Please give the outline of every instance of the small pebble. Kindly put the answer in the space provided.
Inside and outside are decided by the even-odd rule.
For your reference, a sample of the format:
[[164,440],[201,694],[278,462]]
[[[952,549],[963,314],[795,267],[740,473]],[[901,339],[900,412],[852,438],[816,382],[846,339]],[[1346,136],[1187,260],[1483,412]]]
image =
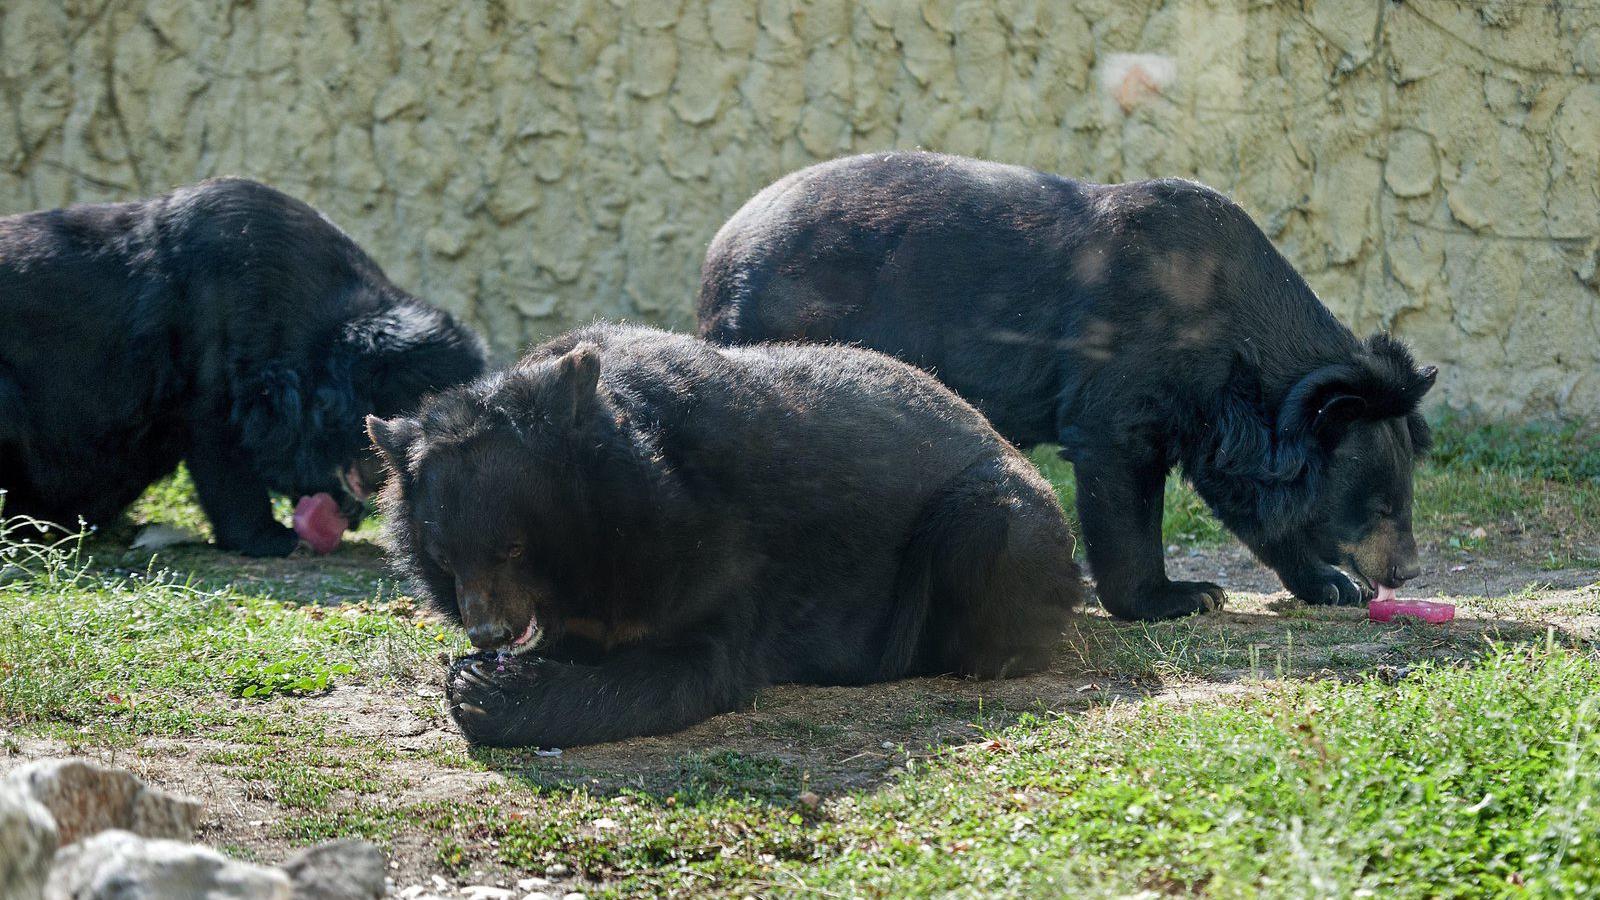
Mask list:
[[1378,679],[1387,684],[1395,684],[1407,677],[1411,672],[1411,666],[1396,666],[1384,664],[1376,667],[1374,671]]
[[521,879],[517,882],[517,889],[524,891],[531,891],[550,886],[551,881],[547,878],[536,876],[533,876]]
[[570,874],[571,870],[567,864],[557,863],[547,867],[545,873],[549,878],[559,878],[564,877]]

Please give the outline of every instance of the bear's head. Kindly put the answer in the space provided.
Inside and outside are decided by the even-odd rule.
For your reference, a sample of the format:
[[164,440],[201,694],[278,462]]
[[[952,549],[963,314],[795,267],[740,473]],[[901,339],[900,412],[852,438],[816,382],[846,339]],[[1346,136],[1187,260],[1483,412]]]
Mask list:
[[486,352],[479,336],[443,312],[411,300],[342,323],[303,351],[284,355],[238,376],[232,419],[255,470],[271,491],[294,497],[326,492],[338,499],[342,513],[353,521],[364,515],[366,498],[379,487],[383,469],[363,430],[365,415],[389,416],[414,411],[427,394],[477,378],[485,370]]
[[575,621],[611,620],[607,605],[626,598],[628,591],[615,589],[621,559],[644,543],[636,538],[652,513],[652,490],[620,428],[614,408],[600,387],[601,359],[593,344],[580,344],[558,355],[529,358],[513,369],[431,399],[417,416],[366,420],[369,433],[392,473],[380,498],[395,557],[439,611],[461,624],[475,648],[522,653],[563,635]]
[[1223,521],[1267,560],[1314,560],[1338,568],[1355,578],[1364,597],[1399,586],[1422,571],[1412,530],[1413,468],[1430,444],[1430,432],[1417,407],[1438,376],[1435,367],[1418,368],[1404,345],[1381,333],[1368,339],[1352,359],[1320,367],[1301,377],[1275,409],[1264,409],[1251,390],[1234,390],[1222,398],[1212,439],[1199,463],[1185,463],[1191,479]]

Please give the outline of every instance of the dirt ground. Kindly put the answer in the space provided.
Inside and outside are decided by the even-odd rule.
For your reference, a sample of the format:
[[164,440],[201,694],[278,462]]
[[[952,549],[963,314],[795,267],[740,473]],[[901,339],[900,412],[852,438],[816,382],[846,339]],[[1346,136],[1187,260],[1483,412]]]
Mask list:
[[[777,789],[785,804],[805,790],[823,797],[872,788],[937,747],[983,740],[983,730],[1008,725],[1025,713],[1082,714],[1153,696],[1183,703],[1208,701],[1257,689],[1272,676],[1354,678],[1375,670],[1400,673],[1417,659],[1462,660],[1484,651],[1488,640],[1538,640],[1552,628],[1565,640],[1589,641],[1600,627],[1600,568],[1542,568],[1538,549],[1510,544],[1491,554],[1452,553],[1404,594],[1459,603],[1458,619],[1446,626],[1367,624],[1364,609],[1305,608],[1284,594],[1273,575],[1236,547],[1168,552],[1173,578],[1217,580],[1231,590],[1228,608],[1219,613],[1157,626],[1117,624],[1093,609],[1046,673],[1002,682],[916,679],[864,688],[771,687],[743,711],[722,715],[677,734],[567,750],[554,757],[523,753],[476,759],[489,765],[456,766],[464,745],[442,712],[441,666],[423,682],[390,686],[341,685],[322,696],[294,700],[296,715],[324,715],[332,731],[396,751],[384,764],[382,803],[403,806],[434,800],[461,802],[518,781],[545,787],[581,786],[602,797],[630,790],[665,796],[682,786],[686,761],[727,751],[782,764],[777,771],[801,775]],[[276,862],[294,849],[269,827],[285,813],[260,787],[204,760],[227,745],[212,740],[151,739],[134,748],[106,749],[12,736],[10,758],[0,757],[0,770],[33,758],[76,752],[132,769],[158,786],[203,798],[208,810],[200,839]],[[355,548],[327,560],[251,561],[235,577],[268,579],[297,595],[333,600],[363,595],[381,564],[375,548]],[[396,835],[392,876],[396,889],[420,885],[444,892],[440,884],[514,884],[517,874],[479,868],[452,874],[440,868],[432,837],[421,831]],[[557,878],[550,891],[582,888]]]

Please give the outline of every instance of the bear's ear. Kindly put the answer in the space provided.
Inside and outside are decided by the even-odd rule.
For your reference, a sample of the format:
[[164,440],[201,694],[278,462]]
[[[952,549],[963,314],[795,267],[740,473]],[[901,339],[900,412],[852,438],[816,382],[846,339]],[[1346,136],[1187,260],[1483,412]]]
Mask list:
[[1418,367],[1407,347],[1397,339],[1385,333],[1375,333],[1365,342],[1369,357],[1363,361],[1372,372],[1376,394],[1369,399],[1371,418],[1390,418],[1408,416],[1415,412],[1422,399],[1436,383],[1438,370],[1435,366]]
[[1308,374],[1291,390],[1280,410],[1277,427],[1280,439],[1315,437],[1326,443],[1336,442],[1353,422],[1373,421],[1410,416],[1437,379],[1437,367],[1416,368],[1409,351],[1400,342],[1385,334],[1378,334],[1366,341],[1365,352],[1353,360],[1323,367]]
[[571,423],[580,420],[594,406],[601,366],[598,350],[593,344],[582,342],[557,360],[555,379],[547,398],[549,415],[552,422]]
[[545,425],[567,430],[582,422],[598,403],[597,394],[601,365],[598,350],[593,343],[584,342],[561,355],[530,358],[502,377],[491,377],[484,404],[500,414],[524,438]]
[[372,408],[383,416],[412,411],[425,395],[470,381],[485,372],[487,355],[480,337],[441,311],[413,303],[400,305],[346,323],[336,351],[347,356],[353,379],[360,391],[370,398]]
[[374,445],[381,453],[392,472],[403,473],[408,470],[412,451],[423,435],[418,420],[401,417],[386,420],[369,414],[366,418],[366,430]]

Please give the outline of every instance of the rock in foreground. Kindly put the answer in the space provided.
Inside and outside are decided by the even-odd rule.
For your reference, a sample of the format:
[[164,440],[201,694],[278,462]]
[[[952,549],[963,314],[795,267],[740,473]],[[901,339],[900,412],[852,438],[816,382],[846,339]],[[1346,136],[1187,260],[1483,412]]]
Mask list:
[[209,848],[166,840],[148,840],[128,831],[112,830],[99,833],[59,851],[44,894],[45,900],[291,900],[291,882],[284,872],[228,859]]

